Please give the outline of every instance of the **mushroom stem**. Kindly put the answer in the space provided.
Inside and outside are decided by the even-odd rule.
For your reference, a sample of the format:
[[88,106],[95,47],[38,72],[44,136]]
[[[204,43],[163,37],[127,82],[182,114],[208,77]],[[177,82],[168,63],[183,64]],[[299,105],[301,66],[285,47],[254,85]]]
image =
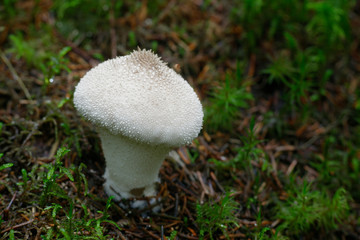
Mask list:
[[159,170],[163,161],[170,150],[170,148],[162,145],[152,145],[141,143],[123,136],[115,135],[104,129],[100,128],[98,130],[102,144],[104,154],[106,161],[106,168],[104,176],[105,179],[104,188],[107,194],[114,196],[114,199],[118,201],[122,198],[126,198],[146,196],[152,196],[156,195],[155,186],[155,182],[157,182]]

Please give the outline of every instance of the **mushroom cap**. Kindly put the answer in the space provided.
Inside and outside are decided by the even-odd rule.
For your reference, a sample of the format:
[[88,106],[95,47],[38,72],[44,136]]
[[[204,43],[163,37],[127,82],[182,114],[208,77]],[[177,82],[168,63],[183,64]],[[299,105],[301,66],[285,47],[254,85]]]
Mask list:
[[193,89],[182,77],[169,67],[155,54],[151,51],[138,49],[129,55],[108,60],[95,67],[85,74],[76,87],[74,95],[74,104],[79,113],[86,119],[97,126],[109,130],[112,134],[125,136],[143,142],[154,145],[178,146],[190,143],[199,133],[202,127],[203,115],[202,105]]

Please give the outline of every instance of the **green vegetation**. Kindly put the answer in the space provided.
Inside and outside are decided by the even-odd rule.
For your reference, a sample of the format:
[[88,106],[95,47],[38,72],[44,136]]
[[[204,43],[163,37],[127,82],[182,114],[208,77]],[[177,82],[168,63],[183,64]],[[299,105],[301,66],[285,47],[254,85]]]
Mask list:
[[227,233],[227,229],[234,226],[238,226],[237,221],[236,213],[238,209],[238,203],[228,194],[218,201],[220,202],[212,203],[204,203],[203,205],[199,204],[196,205],[197,217],[196,222],[199,228],[199,233],[200,239],[204,238],[205,233],[209,234],[211,239],[214,239],[214,234],[217,230],[221,230],[226,237],[229,238]]
[[[4,0],[0,7],[0,189],[0,239],[241,239],[360,239],[360,44],[360,6],[356,0],[286,0],[164,1],[62,0],[26,1]],[[161,200],[161,210],[156,213],[128,208],[125,202],[118,204],[105,194],[102,187],[105,164],[96,130],[78,116],[72,103],[73,91],[80,78],[92,67],[114,56],[127,54],[138,47],[152,49],[192,84],[203,104],[205,114],[203,130],[192,145],[175,150],[164,163],[160,172],[159,196]]]
[[337,229],[338,225],[348,217],[348,213],[349,207],[347,194],[344,189],[338,189],[332,198],[328,196],[328,194],[318,191],[311,191],[311,185],[304,182],[303,186],[296,189],[291,189],[287,201],[279,205],[277,211],[277,217],[284,220],[282,227],[292,234],[298,234],[307,231],[313,227],[313,228],[327,232]]
[[246,86],[241,83],[242,78],[239,67],[241,66],[237,65],[237,71],[234,77],[229,74],[226,74],[225,79],[225,83],[212,93],[209,99],[209,106],[205,109],[206,113],[205,120],[208,124],[206,127],[211,131],[220,130],[218,129],[228,130],[232,130],[232,124],[239,116],[239,109],[248,107],[248,101],[253,99],[252,94],[246,91]]
[[[69,168],[63,167],[63,160],[65,155],[71,151],[63,147],[57,150],[54,163],[44,164],[40,166],[34,165],[33,170],[29,173],[24,169],[21,170],[22,176],[22,181],[17,183],[18,188],[17,191],[19,200],[28,203],[30,206],[42,209],[43,219],[39,220],[34,215],[30,217],[29,221],[34,222],[46,221],[51,222],[51,228],[47,229],[46,234],[40,235],[44,239],[108,239],[104,225],[108,224],[113,226],[120,230],[120,227],[113,221],[109,219],[110,215],[108,212],[113,204],[109,196],[103,211],[97,211],[97,217],[93,219],[94,213],[87,206],[85,197],[89,197],[94,199],[94,196],[88,195],[87,180],[82,172],[83,164],[78,167],[73,166]],[[71,196],[68,189],[63,189],[59,183],[62,183],[66,179],[76,184],[77,197]],[[18,235],[16,231],[11,230],[7,236],[11,239]]]
[[[43,38],[36,39],[28,41],[24,39],[23,35],[19,32],[9,36],[11,42],[12,48],[10,48],[8,52],[13,53],[17,59],[23,58],[25,60],[29,67],[34,67],[42,72],[44,80],[44,87],[46,88],[50,83],[53,79],[54,76],[59,74],[63,69],[70,73],[70,70],[67,66],[67,60],[64,56],[72,49],[69,47],[65,47],[57,53],[52,52],[51,48],[53,48],[51,45],[52,40],[50,38],[51,35],[45,31],[40,34],[44,34]],[[31,35],[40,33],[35,33],[35,30],[30,30],[32,31]]]
[[[4,169],[12,167],[14,165],[11,163],[6,163],[8,164],[4,164],[0,165],[0,171],[4,170]],[[0,153],[0,159],[3,155],[3,153]]]

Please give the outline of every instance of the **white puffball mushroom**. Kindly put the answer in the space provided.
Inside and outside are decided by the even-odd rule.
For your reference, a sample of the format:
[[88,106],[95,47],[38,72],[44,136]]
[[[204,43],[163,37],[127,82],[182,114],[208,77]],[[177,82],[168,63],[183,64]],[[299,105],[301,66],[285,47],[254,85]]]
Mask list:
[[74,94],[74,104],[79,114],[96,126],[99,133],[106,162],[105,179],[104,188],[108,195],[112,195],[117,200],[135,197],[156,195],[155,184],[158,179],[158,173],[162,163],[171,148],[191,143],[193,139],[197,137],[202,127],[203,117],[202,105],[193,89],[182,77],[169,67],[155,54],[151,51],[139,49],[126,56],[118,57],[104,62],[95,67],[85,74],[76,87]]

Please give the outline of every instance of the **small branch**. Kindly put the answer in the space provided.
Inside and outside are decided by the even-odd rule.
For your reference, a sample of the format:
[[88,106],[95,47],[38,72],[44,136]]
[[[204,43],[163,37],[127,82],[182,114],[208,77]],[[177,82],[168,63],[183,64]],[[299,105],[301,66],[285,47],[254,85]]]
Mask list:
[[30,224],[36,219],[30,219],[30,220],[20,224],[16,225],[12,227],[10,227],[0,232],[3,233],[4,233],[14,229],[19,228],[26,225]]
[[162,224],[161,227],[161,240],[164,240],[164,228]]
[[9,210],[12,204],[16,197],[16,192],[15,192],[10,202],[6,208],[6,210]]
[[0,50],[0,56],[3,61],[7,66],[11,73],[13,77],[18,83],[20,87],[24,93],[26,97],[28,100],[32,100],[31,96],[23,81],[21,79],[16,72],[10,61],[7,58],[4,53]]
[[180,232],[179,232],[176,234],[180,237],[184,239],[196,240],[200,239],[197,237],[191,236],[184,234]]
[[7,207],[3,210],[2,215],[3,213],[3,218],[6,222],[9,218],[9,211],[12,204],[16,197],[16,192],[15,192],[10,202]]

